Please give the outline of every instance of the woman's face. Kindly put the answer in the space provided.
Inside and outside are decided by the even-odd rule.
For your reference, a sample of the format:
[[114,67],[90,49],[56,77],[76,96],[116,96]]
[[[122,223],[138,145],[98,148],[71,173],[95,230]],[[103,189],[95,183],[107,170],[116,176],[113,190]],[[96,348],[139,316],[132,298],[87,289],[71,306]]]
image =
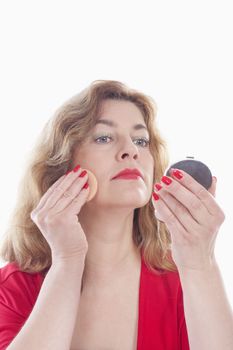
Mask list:
[[[100,115],[94,128],[91,130],[84,143],[75,150],[73,161],[75,165],[80,164],[82,168],[85,168],[93,172],[98,182],[98,189],[95,197],[88,203],[94,203],[100,206],[106,206],[106,209],[117,206],[120,208],[124,207],[133,208],[143,207],[150,200],[153,184],[153,177],[154,161],[148,146],[149,134],[144,119],[138,107],[131,102],[127,101],[111,100],[109,99],[102,102]],[[125,168],[137,168],[143,176],[136,179],[113,179],[114,176]],[[113,124],[114,126],[107,125],[103,120],[108,120],[108,124]],[[145,126],[133,128],[138,124]]]

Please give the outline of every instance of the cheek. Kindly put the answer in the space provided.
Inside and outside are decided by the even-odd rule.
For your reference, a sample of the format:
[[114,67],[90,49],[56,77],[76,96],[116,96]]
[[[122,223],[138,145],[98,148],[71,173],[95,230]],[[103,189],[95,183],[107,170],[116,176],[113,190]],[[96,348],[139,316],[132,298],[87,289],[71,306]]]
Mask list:
[[153,157],[151,160],[151,156],[150,158],[149,156],[147,162],[143,163],[145,164],[144,167],[145,171],[144,169],[146,176],[147,184],[150,185],[152,184],[154,180],[155,170],[154,166],[154,162]]
[[92,170],[90,171],[95,172],[95,170],[98,166],[98,162],[99,163],[93,152],[90,151],[92,150],[78,150],[74,155],[74,163],[76,164],[80,164],[82,168],[86,168]]

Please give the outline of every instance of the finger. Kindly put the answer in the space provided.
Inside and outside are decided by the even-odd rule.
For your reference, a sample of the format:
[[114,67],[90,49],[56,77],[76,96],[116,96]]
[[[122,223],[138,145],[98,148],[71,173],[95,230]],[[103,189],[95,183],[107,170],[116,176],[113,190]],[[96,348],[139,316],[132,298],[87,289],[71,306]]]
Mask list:
[[[183,186],[176,181],[171,179],[171,182],[168,184],[164,184],[164,182],[161,182],[161,188],[159,192],[160,197],[164,198],[166,197],[166,193],[175,198],[177,202],[179,202],[182,207],[189,211],[189,212],[195,220],[196,222],[204,224],[206,223],[206,218],[209,214],[210,215],[208,211],[199,198],[198,198],[191,192]],[[168,179],[168,177],[166,177],[166,182]],[[158,185],[157,183],[156,186]]]
[[[198,222],[194,219],[188,209],[183,206],[179,201],[166,191],[161,189],[162,190],[159,190],[159,195],[162,200],[167,207],[168,207],[170,211],[169,215],[172,213],[176,219],[180,222],[187,232],[197,232],[200,230],[200,226]],[[166,223],[169,218],[166,218],[163,214],[163,218]],[[156,194],[158,190],[155,189]],[[206,221],[208,222],[208,220],[206,217]]]
[[212,178],[213,180],[211,186],[208,190],[213,196],[214,198],[216,195],[216,185],[217,179],[214,175]]
[[88,197],[89,192],[90,188],[89,187],[87,188],[82,188],[77,196],[68,204],[66,208],[63,209],[64,214],[65,216],[67,211],[68,212],[67,215],[78,215],[82,207],[85,203]]
[[191,235],[187,232],[185,228],[179,220],[175,217],[174,213],[169,209],[167,205],[159,195],[159,199],[155,201],[153,197],[152,196],[152,201],[155,208],[155,209],[159,215],[160,219],[164,222],[168,229],[172,237],[172,240],[180,244],[185,240],[185,241],[189,240]]
[[[81,167],[75,172],[73,172],[73,171],[66,175],[65,179],[57,186],[48,198],[44,206],[43,210],[48,210],[55,206],[56,203],[61,199],[66,201],[66,204],[71,201],[74,198],[69,196],[65,198],[64,194],[67,190],[69,194],[70,190],[71,192],[71,188],[75,182],[76,185],[76,182],[83,170]],[[87,179],[87,175],[85,175],[84,178]]]
[[211,194],[191,176],[183,170],[182,171],[178,170],[184,176],[180,179],[177,179],[172,172],[173,178],[170,178],[172,181],[170,185],[163,184],[167,191],[173,195],[176,198],[184,205],[188,208],[192,215],[198,222],[203,223],[205,220],[205,216],[208,212],[212,215],[216,215],[221,209],[216,202]]
[[154,208],[154,214],[157,220],[161,222],[164,222],[162,221],[163,219],[160,214],[157,208]]
[[33,213],[34,213],[42,208],[49,197],[53,192],[58,185],[63,181],[66,175],[63,175],[50,186],[48,190],[44,193],[39,202],[35,209],[34,207]]
[[[57,200],[55,204],[51,207],[50,212],[53,213],[57,213],[62,211],[74,203],[79,202],[79,197],[82,191],[82,188],[85,193],[89,191],[89,188],[85,189],[86,188],[83,189],[83,185],[87,182],[88,178],[88,172],[84,177],[80,177],[76,178],[69,188],[64,192],[63,188],[61,192],[59,187],[57,187],[56,191],[58,191],[59,190],[58,194],[62,194]],[[77,203],[73,205],[77,208]]]

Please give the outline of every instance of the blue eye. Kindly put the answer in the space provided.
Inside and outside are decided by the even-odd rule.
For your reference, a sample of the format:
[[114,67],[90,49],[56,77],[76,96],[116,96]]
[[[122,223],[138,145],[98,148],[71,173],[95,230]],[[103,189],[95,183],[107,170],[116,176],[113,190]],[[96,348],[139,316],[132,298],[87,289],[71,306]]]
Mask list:
[[[100,139],[107,138],[111,138],[112,140],[112,137],[108,135],[104,135],[102,136],[101,136],[95,139],[95,141],[99,140]],[[99,143],[100,143],[100,142],[96,142]],[[103,142],[101,142],[101,143],[102,143]]]
[[149,140],[148,139],[140,138],[136,140],[142,140],[143,141],[145,146],[143,147],[147,147],[149,144]]
[[[100,143],[108,143],[106,142],[98,142],[98,140],[103,139],[101,140],[108,138],[112,139],[113,138],[109,135],[103,135],[95,139],[95,142]],[[141,147],[147,147],[149,145],[150,141],[146,138],[139,138],[134,140],[137,140],[135,141],[142,140],[140,141],[144,142],[144,146]],[[142,143],[141,144],[142,146]]]

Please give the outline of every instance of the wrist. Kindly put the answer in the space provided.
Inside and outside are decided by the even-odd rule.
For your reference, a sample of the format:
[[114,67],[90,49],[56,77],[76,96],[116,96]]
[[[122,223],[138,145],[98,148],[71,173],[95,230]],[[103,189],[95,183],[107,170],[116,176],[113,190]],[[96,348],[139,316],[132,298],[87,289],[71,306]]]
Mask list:
[[64,257],[66,256],[60,256],[52,255],[52,266],[56,266],[72,268],[83,267],[84,269],[86,254],[80,254],[78,255]]
[[213,276],[219,273],[219,267],[215,259],[209,263],[205,265],[201,268],[195,269],[197,268],[184,268],[178,269],[179,275],[181,280],[184,281],[186,280],[190,282],[206,280],[207,281],[208,280]]

